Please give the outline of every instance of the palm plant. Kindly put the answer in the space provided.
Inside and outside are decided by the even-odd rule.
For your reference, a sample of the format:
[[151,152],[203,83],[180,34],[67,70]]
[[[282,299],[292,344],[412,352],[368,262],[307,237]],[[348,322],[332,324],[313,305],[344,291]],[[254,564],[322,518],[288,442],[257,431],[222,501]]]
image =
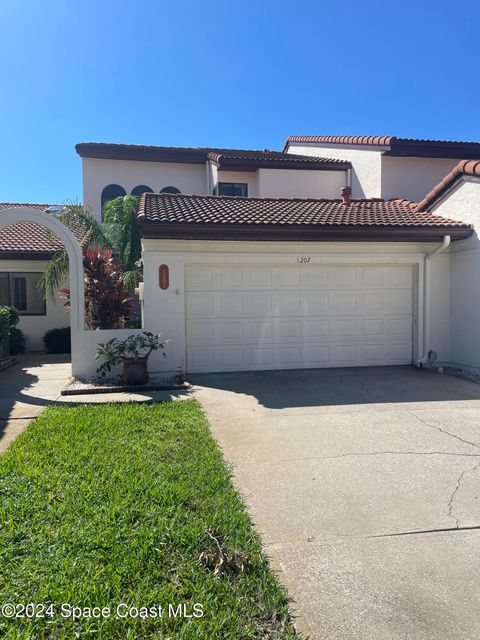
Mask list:
[[132,293],[141,280],[142,272],[138,264],[141,257],[141,236],[135,218],[138,201],[138,197],[131,195],[125,195],[112,200],[106,203],[103,210],[103,220],[107,238],[113,251],[113,256],[123,269],[123,282],[128,291]]
[[[111,250],[113,257],[122,270],[121,278],[127,290],[131,295],[142,278],[142,270],[137,264],[141,256],[141,241],[139,232],[135,222],[135,213],[138,200],[136,196],[129,195],[117,198],[105,204],[104,209],[104,218],[102,223],[98,222],[89,209],[77,204],[68,204],[59,211],[52,214],[60,221],[70,228],[79,238],[83,239],[84,245],[93,248],[98,247],[104,250]],[[63,249],[55,252],[44,271],[40,284],[46,297],[53,298],[68,277],[69,267],[67,251]]]

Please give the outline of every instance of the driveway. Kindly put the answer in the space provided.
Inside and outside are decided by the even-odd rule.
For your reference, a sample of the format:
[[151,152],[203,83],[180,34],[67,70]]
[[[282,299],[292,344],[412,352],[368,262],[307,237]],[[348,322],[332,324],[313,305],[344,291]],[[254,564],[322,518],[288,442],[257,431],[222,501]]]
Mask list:
[[196,397],[201,401],[226,457],[233,465],[235,479],[273,563],[293,600],[299,629],[318,639],[364,640],[477,639],[480,635],[480,385],[452,376],[409,367],[386,367],[276,372],[192,375]]

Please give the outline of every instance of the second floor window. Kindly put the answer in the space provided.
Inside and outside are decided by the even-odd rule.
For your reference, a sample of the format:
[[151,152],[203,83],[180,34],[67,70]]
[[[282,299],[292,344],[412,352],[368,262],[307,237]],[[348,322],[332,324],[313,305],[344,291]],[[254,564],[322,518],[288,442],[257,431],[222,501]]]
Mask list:
[[248,197],[248,183],[237,183],[219,182],[216,189],[216,195],[225,196],[235,196]]

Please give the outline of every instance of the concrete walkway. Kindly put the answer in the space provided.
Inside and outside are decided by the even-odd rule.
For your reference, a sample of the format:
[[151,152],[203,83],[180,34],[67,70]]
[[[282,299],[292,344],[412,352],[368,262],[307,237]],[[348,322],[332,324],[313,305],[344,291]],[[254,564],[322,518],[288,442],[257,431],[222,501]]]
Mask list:
[[191,397],[190,390],[171,391],[157,391],[137,393],[90,394],[71,396],[61,396],[61,391],[67,384],[71,377],[70,355],[59,355],[38,354],[19,357],[20,363],[0,373],[0,454],[23,431],[32,419],[36,417],[49,405],[94,404],[110,402],[158,402]]
[[364,640],[464,640],[480,638],[480,385],[454,377],[408,367],[197,375],[193,377],[195,396],[202,402],[225,456],[233,465],[236,481],[274,565],[293,599],[299,628],[315,639]]
[[0,452],[6,449],[13,439],[17,437],[26,427],[31,420],[39,415],[47,405],[61,401],[60,392],[66,385],[71,375],[70,359],[68,355],[53,355],[40,354],[19,357],[20,363],[0,373]]

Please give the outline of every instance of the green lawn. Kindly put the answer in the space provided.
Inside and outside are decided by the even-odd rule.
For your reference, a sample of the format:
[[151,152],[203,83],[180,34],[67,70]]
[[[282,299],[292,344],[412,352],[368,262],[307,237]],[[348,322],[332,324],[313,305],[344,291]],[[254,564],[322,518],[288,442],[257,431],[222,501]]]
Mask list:
[[[0,636],[13,639],[131,638],[194,639],[292,638],[294,634],[285,596],[263,553],[242,502],[231,483],[230,474],[209,431],[209,426],[196,401],[158,404],[114,404],[48,408],[0,457],[0,603],[54,605],[39,617],[0,618]],[[111,608],[100,618],[90,618],[94,606]],[[85,608],[78,619],[72,619],[73,606]],[[22,613],[39,615],[43,612],[38,607]],[[180,617],[178,613],[193,615],[195,603],[197,618]],[[141,607],[154,608],[141,618]]]

